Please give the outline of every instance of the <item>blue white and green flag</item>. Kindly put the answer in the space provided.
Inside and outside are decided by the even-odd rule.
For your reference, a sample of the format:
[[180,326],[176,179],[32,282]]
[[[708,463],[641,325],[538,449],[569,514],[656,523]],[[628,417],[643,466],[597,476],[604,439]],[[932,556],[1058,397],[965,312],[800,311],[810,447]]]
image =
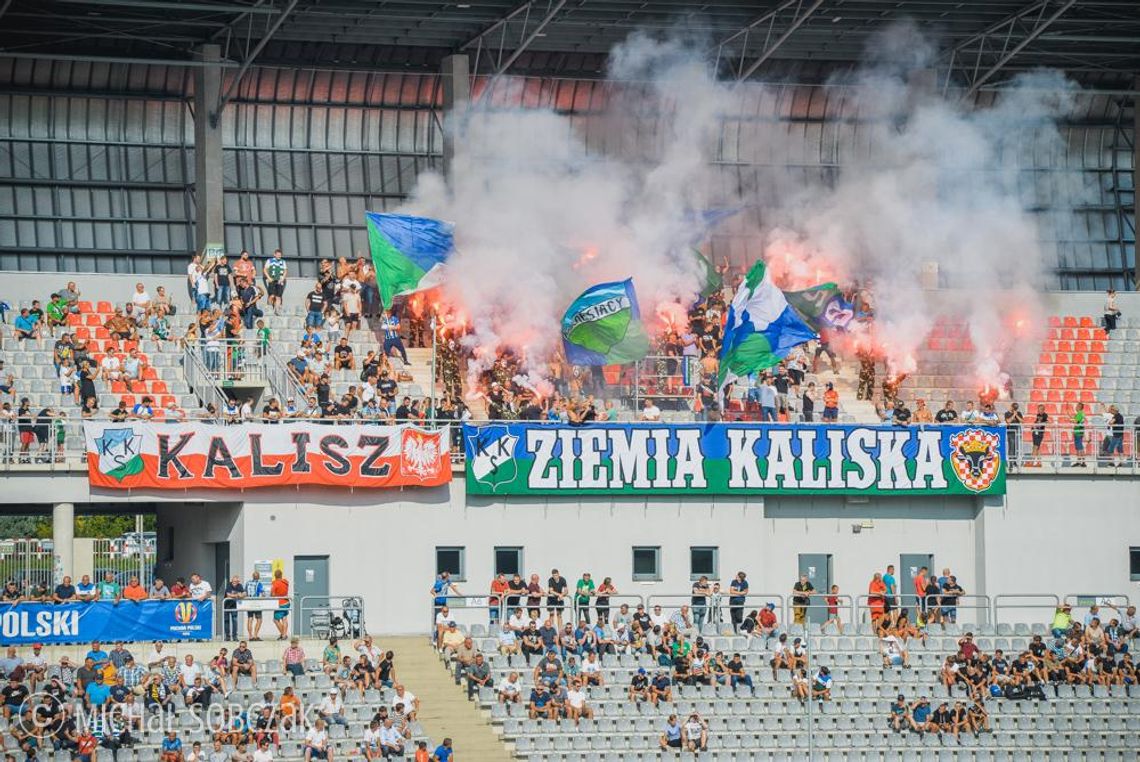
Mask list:
[[633,363],[645,357],[649,350],[648,336],[641,321],[639,308],[631,278],[624,281],[598,284],[587,290],[570,305],[562,320],[561,329],[567,362],[576,365],[604,365]]
[[719,365],[719,386],[722,390],[725,385],[760,370],[776,365],[796,346],[818,336],[789,305],[783,293],[768,276],[764,262],[759,260],[751,269],[735,295],[728,311]]
[[453,251],[452,225],[436,219],[397,214],[366,212],[366,220],[370,248],[382,304],[386,310],[391,307],[394,297],[434,287],[442,281],[443,265]]

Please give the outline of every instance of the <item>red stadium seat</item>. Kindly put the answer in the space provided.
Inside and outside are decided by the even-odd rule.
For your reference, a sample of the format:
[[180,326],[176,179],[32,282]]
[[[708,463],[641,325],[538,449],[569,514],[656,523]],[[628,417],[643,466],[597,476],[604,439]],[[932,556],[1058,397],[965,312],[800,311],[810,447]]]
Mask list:
[[1029,399],[1031,403],[1044,403],[1046,396],[1044,391],[1039,389],[1034,389],[1030,391]]
[[165,394],[169,391],[166,382],[159,380],[150,382],[150,387],[151,393],[156,395],[161,394]]
[[1048,379],[1048,388],[1053,389],[1063,389],[1065,386],[1065,380],[1061,377],[1055,376]]
[[1093,391],[1082,390],[1079,397],[1080,401],[1087,405],[1096,402],[1095,395]]
[[1048,388],[1048,382],[1046,378],[1039,376],[1033,377],[1032,385],[1033,389],[1042,390]]
[[136,404],[136,398],[132,395],[126,394],[121,397],[122,402],[128,409],[132,407]]
[[1061,319],[1057,316],[1049,316],[1048,321],[1048,325],[1052,328],[1056,328],[1061,326]]
[[1092,339],[1097,341],[1101,341],[1103,342],[1108,340],[1107,334],[1103,328],[1095,328],[1092,333]]
[[1065,388],[1072,390],[1078,390],[1082,388],[1082,382],[1081,378],[1077,377],[1070,377],[1066,379]]
[[1076,338],[1075,332],[1076,328],[1065,327],[1060,330],[1060,338],[1067,340],[1072,340]]
[[86,325],[94,327],[103,326],[103,320],[97,315],[93,314],[86,315]]
[[1073,390],[1066,390],[1064,393],[1063,398],[1065,402],[1074,402],[1078,401],[1079,397],[1077,392]]
[[82,325],[83,319],[81,315],[74,313],[69,313],[67,316],[67,325],[72,327]]
[[1045,403],[1045,412],[1051,417],[1055,417],[1059,415],[1059,407],[1054,403]]
[[88,313],[93,311],[93,307],[92,302],[83,300],[85,301],[79,301],[77,305],[81,313]]
[[1070,355],[1070,363],[1082,365],[1086,363],[1086,357],[1084,353],[1075,352]]
[[109,332],[105,327],[100,326],[95,328],[95,338],[102,341],[109,341],[111,337]]
[[932,351],[943,351],[944,347],[944,343],[942,339],[932,337],[927,339],[926,346]]
[[1096,378],[1088,377],[1084,377],[1082,384],[1082,388],[1086,390],[1099,390],[1099,384]]
[[1047,394],[1047,400],[1050,402],[1062,402],[1062,392],[1056,389],[1050,389]]
[[77,326],[74,331],[76,340],[86,340],[90,338],[91,334],[88,328],[81,326]]
[[159,401],[159,403],[162,407],[166,407],[168,404],[173,403],[177,404],[177,400],[175,396],[171,395],[163,395]]
[[1090,353],[1087,357],[1087,364],[1092,366],[1096,366],[1103,365],[1103,358],[1100,354],[1094,353]]
[[1042,365],[1051,365],[1053,362],[1053,354],[1049,352],[1042,352],[1039,356],[1038,362]]
[[116,380],[111,382],[111,393],[116,394],[126,394],[129,390],[125,382]]
[[1062,323],[1064,327],[1070,327],[1075,328],[1080,324],[1075,316],[1063,316]]
[[1067,365],[1070,361],[1069,356],[1067,352],[1059,352],[1054,355],[1053,363],[1060,365]]
[[1091,317],[1087,316],[1081,316],[1079,319],[1079,326],[1083,328],[1093,328],[1095,325],[1095,323]]
[[1060,338],[1060,328],[1050,328],[1047,335],[1050,340],[1056,340]]
[[1072,346],[1072,351],[1077,352],[1085,352],[1089,351],[1088,341],[1084,340],[1079,340],[1074,342]]
[[1102,377],[1101,368],[1096,365],[1090,365],[1085,367],[1084,371],[1084,375],[1091,378],[1098,379]]
[[1104,353],[1106,350],[1104,342],[1099,340],[1094,340],[1090,342],[1090,351],[1096,353]]
[[114,312],[114,308],[111,302],[105,301],[99,301],[96,306],[96,312],[103,314],[109,314]]
[[1082,366],[1074,365],[1070,365],[1067,371],[1067,375],[1075,377],[1079,377],[1084,375],[1085,368]]
[[154,381],[158,379],[157,371],[152,367],[147,366],[143,371],[142,376],[143,380],[148,381]]
[[1042,342],[1041,348],[1042,352],[1053,352],[1057,350],[1056,341],[1050,339]]
[[1077,338],[1083,340],[1087,341],[1093,338],[1093,333],[1091,328],[1082,328],[1077,328],[1076,332]]

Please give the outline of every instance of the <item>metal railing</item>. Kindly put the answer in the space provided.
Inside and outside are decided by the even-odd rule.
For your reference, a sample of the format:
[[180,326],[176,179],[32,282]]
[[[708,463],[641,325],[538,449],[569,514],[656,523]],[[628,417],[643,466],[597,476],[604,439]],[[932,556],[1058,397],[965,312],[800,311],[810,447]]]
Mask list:
[[22,590],[28,590],[35,586],[43,586],[49,593],[54,587],[54,551],[51,540],[31,539],[0,539],[0,585],[3,581],[14,580],[18,582]]
[[223,340],[200,340],[187,346],[187,351],[195,352],[200,356],[206,375],[224,386],[240,382],[264,383],[266,379],[264,357],[267,351],[257,340],[225,339]]
[[188,344],[184,348],[182,364],[187,383],[203,405],[213,404],[216,410],[222,410],[227,403],[229,398],[222,389],[219,381],[207,366],[203,356],[203,350],[198,344]]
[[[772,602],[776,604],[777,621],[780,628],[784,628],[787,624],[788,605],[786,595],[779,593],[750,593],[745,596],[744,613],[745,617],[751,610],[763,608],[767,603]],[[646,607],[651,616],[656,606],[660,605],[663,611],[673,612],[679,610],[680,606],[685,605],[689,607],[691,619],[693,612],[692,593],[685,594],[651,594],[646,597]],[[730,608],[728,604],[729,595],[725,593],[721,608],[726,621],[730,621]],[[697,620],[693,619],[694,628]]]
[[1062,598],[1053,594],[998,594],[993,597],[993,620],[995,625],[1003,623],[1001,612],[1012,610],[1031,610],[1048,612],[1037,619],[1048,622],[1060,604]]
[[292,398],[300,405],[308,396],[306,389],[300,382],[292,371],[271,345],[264,351],[261,361],[266,380],[275,396],[282,401]]
[[121,537],[112,539],[96,538],[93,545],[93,579],[100,580],[106,572],[111,572],[116,582],[122,586],[126,585],[132,577],[138,577],[141,585],[149,590],[153,581],[156,558],[156,542],[152,536],[134,532]]
[[292,631],[301,636],[321,638],[336,637],[340,639],[355,639],[361,637],[366,631],[364,597],[359,595],[339,596],[315,596],[309,595],[294,599],[296,609]]

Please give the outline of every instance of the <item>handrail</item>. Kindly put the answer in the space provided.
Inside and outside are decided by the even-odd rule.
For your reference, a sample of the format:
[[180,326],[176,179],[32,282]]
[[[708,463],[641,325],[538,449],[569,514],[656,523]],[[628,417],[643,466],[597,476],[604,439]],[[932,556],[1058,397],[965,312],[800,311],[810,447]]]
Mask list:
[[[1127,594],[1121,593],[1081,593],[1079,594],[1067,594],[1063,599],[1063,603],[1077,607],[1085,607],[1093,605],[1106,605],[1115,608],[1119,605],[1128,606],[1132,604],[1130,598]],[[1093,599],[1093,603],[1085,603],[1082,599]]]
[[[992,607],[992,600],[988,595],[968,594],[956,595],[958,601],[952,608],[976,611],[982,614],[976,623],[981,625],[988,624]],[[942,604],[943,595],[929,595],[924,597],[927,608],[936,607],[942,609],[947,607]],[[967,601],[978,601],[971,604]]]
[[[994,622],[995,626],[1001,623],[1000,610],[1005,609],[1037,609],[1048,609],[1054,612],[1061,602],[1061,598],[1054,594],[999,594],[994,596],[992,605]],[[1013,599],[1032,600],[1028,603],[1002,603],[1003,599],[1008,600]]]
[[261,351],[261,359],[264,372],[264,378],[268,382],[273,394],[283,401],[293,397],[299,404],[301,400],[306,400],[308,396],[307,390],[294,375],[286,363],[276,351],[272,345]]
[[[786,595],[779,593],[750,593],[745,596],[744,614],[747,615],[749,608],[761,609],[767,602],[776,602],[776,606],[778,626],[782,629],[788,627]],[[693,607],[692,600],[692,593],[686,594],[653,594],[646,596],[646,603],[647,611],[651,611],[655,605],[661,605],[663,610],[669,610],[671,616],[672,610],[679,609],[681,605],[688,605],[691,613]],[[729,608],[727,601],[729,595],[725,592],[723,604],[724,608]],[[758,601],[758,605],[749,605],[749,600]]]
[[[638,594],[614,594],[607,596],[610,603],[602,608],[609,608],[609,617],[619,610],[622,604],[629,604],[632,609],[636,609],[636,605],[645,605],[645,597]],[[575,623],[582,619],[582,613],[596,612],[598,605],[596,601],[599,596],[595,594],[587,604],[580,604],[575,593],[568,591],[568,596],[571,600],[571,604],[566,607],[573,611]],[[588,616],[593,621],[593,614]],[[545,609],[545,596],[543,601]]]
[[[309,595],[301,596],[297,601],[297,610],[293,619],[292,630],[295,634],[308,627],[309,635],[313,637],[312,616],[315,612],[326,611],[329,615],[329,630],[324,636],[335,636],[341,638],[353,638],[360,637],[366,632],[365,599],[363,595]],[[338,611],[342,614],[348,628],[347,632],[339,633],[334,631],[333,614]],[[334,607],[333,601],[340,602]],[[323,601],[323,605],[318,604]]]
[[229,400],[215,377],[209,370],[200,352],[200,347],[188,342],[183,351],[183,367],[188,385],[204,406],[209,403],[213,404],[218,411],[222,410]]
[[[498,610],[498,622],[504,621],[505,605],[505,599],[501,597],[499,604],[490,604],[490,595],[474,595],[460,594],[436,595],[429,595],[430,610],[429,638],[434,642],[437,634],[436,617],[440,609],[445,605],[449,608],[450,620],[466,628],[470,634],[470,625],[459,621],[456,617],[456,612],[479,611],[486,611],[485,620],[489,622],[491,610]],[[435,604],[438,597],[446,600],[445,604]],[[451,601],[459,601],[460,605],[452,607]]]

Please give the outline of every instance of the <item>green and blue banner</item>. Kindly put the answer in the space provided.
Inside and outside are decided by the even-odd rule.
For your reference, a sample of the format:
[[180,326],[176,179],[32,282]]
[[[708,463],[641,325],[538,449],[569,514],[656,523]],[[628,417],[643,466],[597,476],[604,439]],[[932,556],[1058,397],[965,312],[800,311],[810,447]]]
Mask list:
[[407,294],[437,286],[442,280],[444,264],[453,251],[452,225],[436,219],[408,215],[367,212],[365,216],[371,254],[382,304],[385,309],[390,309],[395,296]]
[[719,423],[666,424],[654,423],[568,425],[513,422],[463,426],[467,493],[481,495],[705,494],[709,495],[798,494],[890,495],[895,494],[989,495],[1005,493],[1005,434],[1001,427],[955,426],[900,427],[886,426]]
[[645,357],[649,350],[648,336],[641,321],[638,303],[631,278],[623,281],[598,284],[587,290],[570,305],[562,319],[561,330],[566,358],[571,365],[609,365],[633,363]]
[[213,639],[213,601],[180,600],[108,601],[83,602],[60,604],[25,602],[0,605],[0,640],[9,645],[83,643],[87,642],[203,640]]

